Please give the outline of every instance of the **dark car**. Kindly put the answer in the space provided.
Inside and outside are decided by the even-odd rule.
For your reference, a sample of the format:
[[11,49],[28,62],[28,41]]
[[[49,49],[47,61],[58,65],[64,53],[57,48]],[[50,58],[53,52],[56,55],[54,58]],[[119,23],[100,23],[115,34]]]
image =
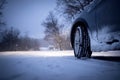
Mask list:
[[[120,0],[93,0],[93,2],[87,6],[85,7],[84,11],[81,12],[79,17],[75,20],[71,29],[71,43],[74,50],[74,53],[75,57],[79,58],[84,57],[91,57],[92,52],[91,48],[92,50],[91,44],[92,44],[94,43],[90,40],[94,37],[97,36],[96,38],[100,36],[104,35],[106,34],[100,34],[99,31],[100,30],[103,28],[104,30],[105,25],[107,25],[109,29],[110,28],[112,32],[118,32],[115,35],[118,33],[120,33]],[[106,42],[108,44],[112,44],[113,41],[118,42],[118,40],[114,39],[114,40]],[[103,40],[105,39],[101,40],[101,41],[105,41]],[[94,35],[95,34],[97,35]],[[100,38],[99,39],[100,41]]]

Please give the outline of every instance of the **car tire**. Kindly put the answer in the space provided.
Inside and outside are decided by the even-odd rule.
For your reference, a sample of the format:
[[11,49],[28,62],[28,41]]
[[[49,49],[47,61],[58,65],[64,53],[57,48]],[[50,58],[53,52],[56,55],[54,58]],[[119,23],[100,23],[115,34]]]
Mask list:
[[82,26],[78,25],[75,30],[74,37],[74,44],[73,42],[74,53],[75,57],[79,58],[84,57],[90,58],[92,53],[90,45],[90,39],[88,33],[87,28],[86,28]]

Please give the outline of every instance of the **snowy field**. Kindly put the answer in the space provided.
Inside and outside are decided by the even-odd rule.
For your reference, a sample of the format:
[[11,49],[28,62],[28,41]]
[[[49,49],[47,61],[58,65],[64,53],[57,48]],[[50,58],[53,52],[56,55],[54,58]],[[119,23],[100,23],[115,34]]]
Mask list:
[[[119,61],[115,62],[116,61],[110,61],[95,59],[94,58],[82,60],[76,59],[73,54],[73,51],[30,51],[28,52],[0,52],[0,80],[120,80],[120,63]],[[94,56],[98,57],[99,56],[111,56],[115,57],[116,56],[120,56],[120,51],[111,51],[107,52],[94,52],[92,56],[94,57]]]

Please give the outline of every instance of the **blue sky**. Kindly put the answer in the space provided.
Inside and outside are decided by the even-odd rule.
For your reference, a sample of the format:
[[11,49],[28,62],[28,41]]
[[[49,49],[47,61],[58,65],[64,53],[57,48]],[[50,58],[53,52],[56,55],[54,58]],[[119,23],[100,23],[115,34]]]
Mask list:
[[36,38],[43,38],[44,36],[44,29],[42,25],[41,24],[41,23],[47,16],[49,12],[49,11],[54,10],[54,9],[56,6],[56,0],[7,0],[8,2],[5,7],[4,10],[4,17],[7,24],[7,26],[11,27],[11,26],[16,28],[20,30],[22,34],[27,34],[31,37]]

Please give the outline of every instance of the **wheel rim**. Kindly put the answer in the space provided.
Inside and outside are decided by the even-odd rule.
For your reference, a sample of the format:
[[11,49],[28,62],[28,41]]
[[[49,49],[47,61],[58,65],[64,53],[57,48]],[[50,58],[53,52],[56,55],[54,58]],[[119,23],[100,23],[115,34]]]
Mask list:
[[76,29],[74,41],[74,47],[75,55],[77,55],[81,53],[82,48],[81,44],[82,46],[82,34],[81,27],[79,25],[77,29]]

